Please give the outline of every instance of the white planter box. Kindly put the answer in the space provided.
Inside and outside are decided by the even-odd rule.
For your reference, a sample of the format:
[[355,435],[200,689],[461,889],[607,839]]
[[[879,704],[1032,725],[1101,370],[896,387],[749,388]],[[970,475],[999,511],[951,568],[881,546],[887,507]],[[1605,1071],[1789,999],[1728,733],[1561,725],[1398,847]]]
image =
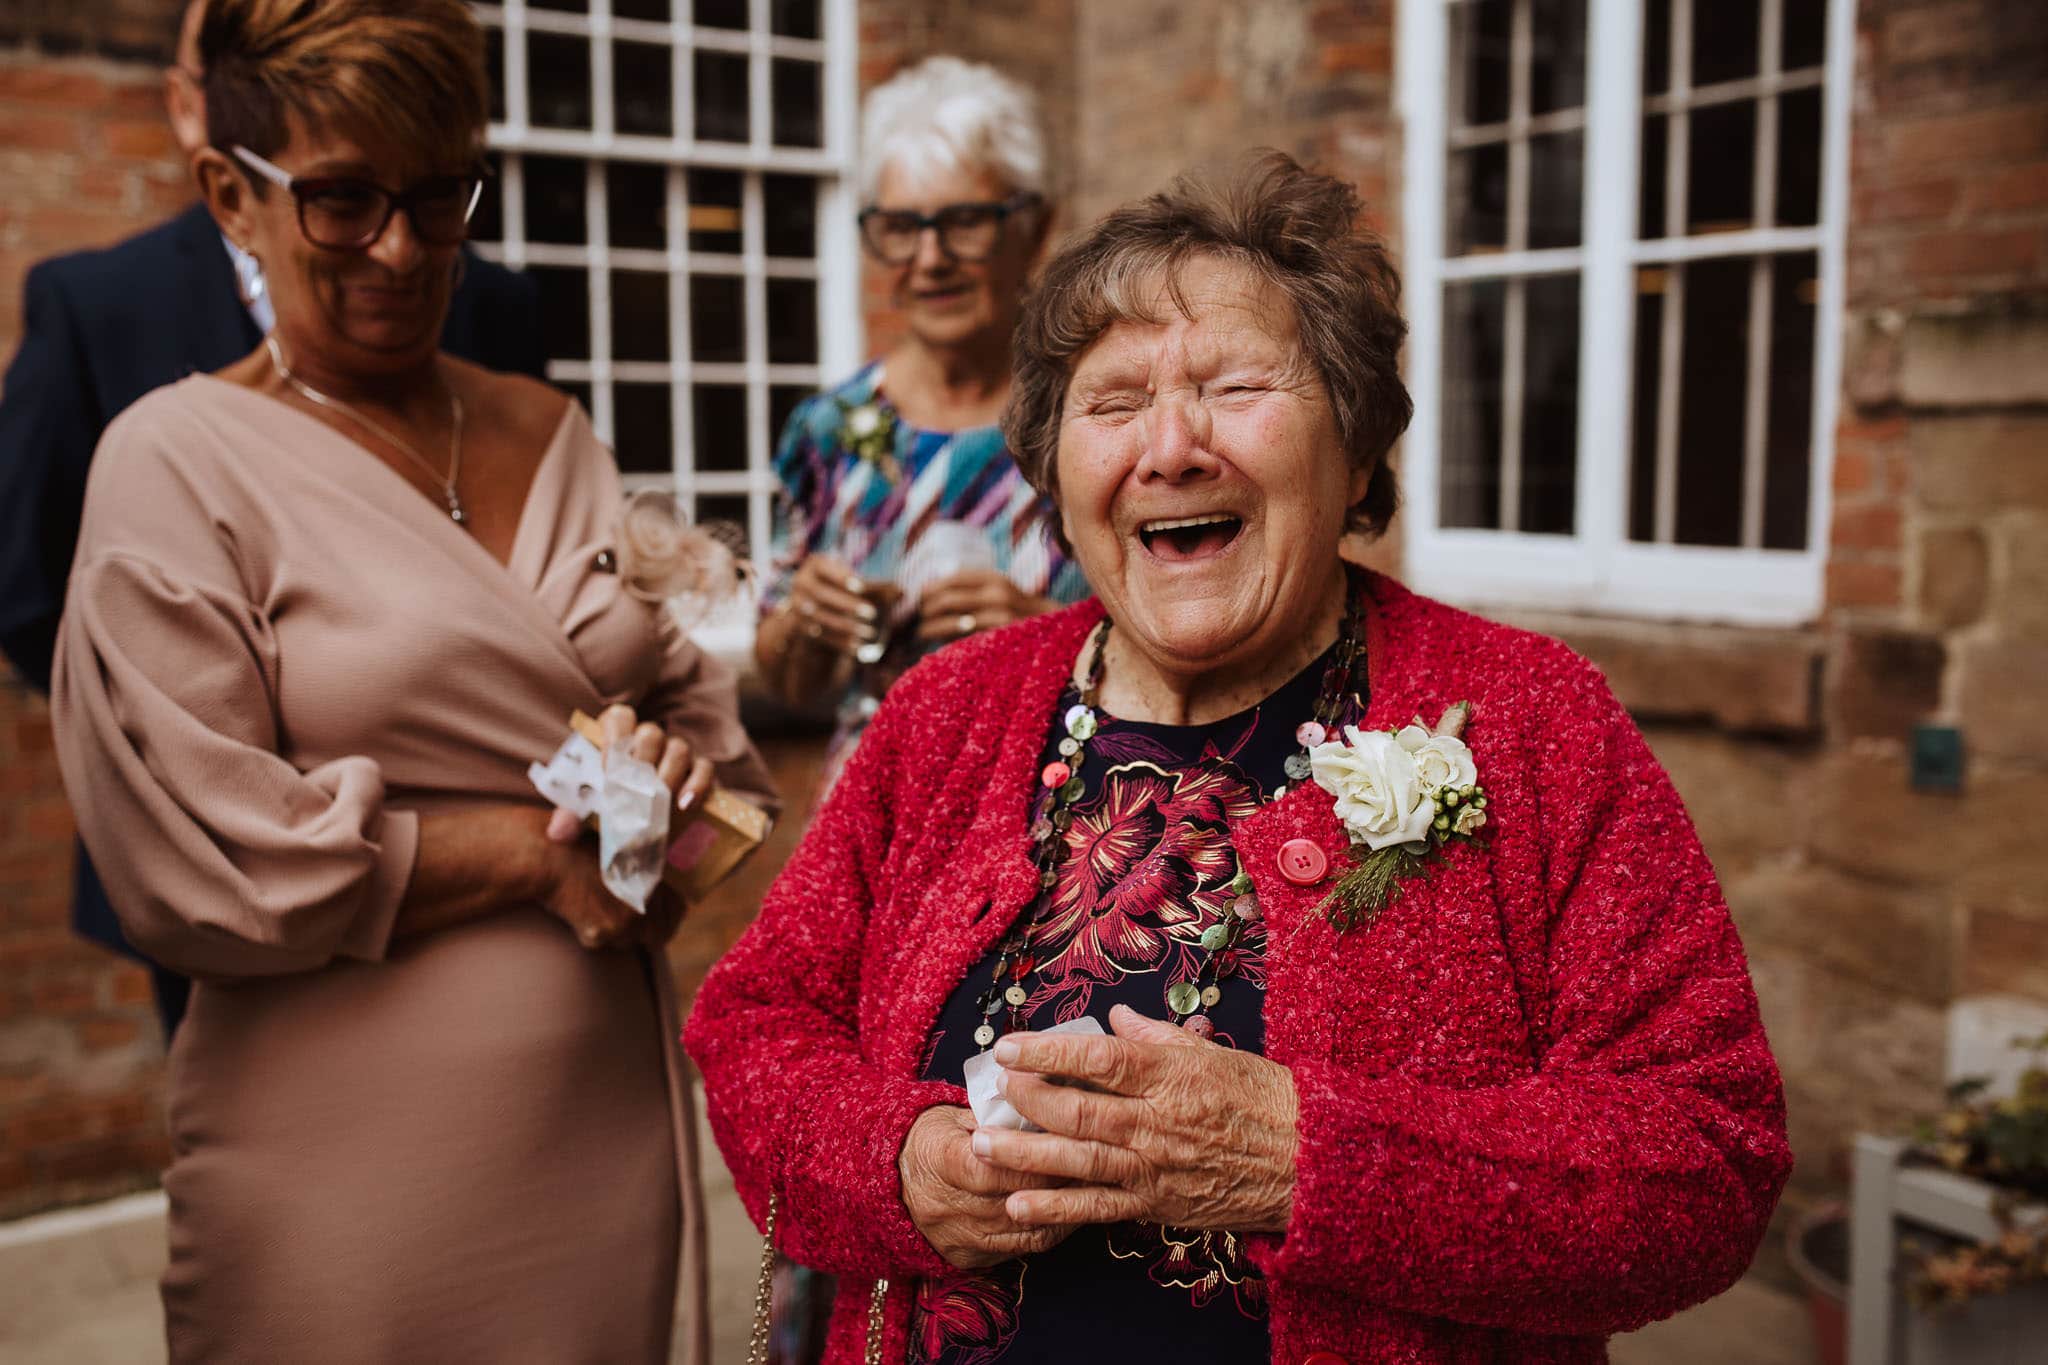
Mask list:
[[[1900,1165],[1908,1146],[1903,1140],[1862,1135],[1855,1141],[1851,1221],[1848,1365],[2041,1365],[2048,1360],[2048,1288],[2036,1288],[1973,1303],[1958,1312],[1935,1315],[1913,1309],[1900,1288],[1896,1251],[1901,1224],[1974,1241],[1989,1239],[2000,1229],[1992,1211],[1998,1192],[1984,1182],[1938,1169]],[[2018,1211],[2020,1223],[2048,1221],[2048,1208],[2033,1206]]]
[[1938,1313],[1908,1312],[1903,1339],[1903,1359],[1916,1365],[2037,1365],[2048,1360],[2048,1286],[2035,1285],[1994,1297],[1976,1300],[1955,1310]]

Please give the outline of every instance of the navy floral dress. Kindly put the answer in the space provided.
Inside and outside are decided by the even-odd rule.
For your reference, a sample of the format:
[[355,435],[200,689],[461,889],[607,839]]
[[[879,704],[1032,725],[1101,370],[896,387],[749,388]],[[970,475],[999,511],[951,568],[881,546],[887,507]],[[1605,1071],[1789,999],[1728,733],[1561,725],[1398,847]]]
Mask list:
[[[1181,727],[1121,720],[1102,712],[1100,730],[1085,748],[1079,774],[1085,788],[1067,832],[1069,848],[1032,934],[1026,1027],[1044,1028],[1088,1014],[1108,1029],[1108,1011],[1117,1002],[1163,1020],[1168,986],[1197,978],[1204,958],[1200,934],[1226,914],[1239,867],[1229,830],[1288,784],[1282,765],[1298,749],[1295,728],[1312,717],[1330,655],[1328,651],[1258,706],[1211,724]],[[912,1359],[928,1365],[984,1365],[988,1362],[1086,1362],[1265,1360],[1270,1355],[1264,1282],[1236,1234],[1127,1223],[1082,1228],[1049,1252],[922,1284],[912,1323]],[[1257,1052],[1264,1047],[1265,927],[1253,921],[1217,1004],[1207,1011],[1220,1044]],[[959,1083],[982,1014],[975,1002],[992,978],[994,950],[952,992],[934,1032],[923,1076]],[[1056,721],[1049,730],[1043,762],[1052,762],[1066,730]],[[1343,723],[1356,724],[1364,706],[1347,696]],[[1078,698],[1070,688],[1052,714],[1060,718]]]

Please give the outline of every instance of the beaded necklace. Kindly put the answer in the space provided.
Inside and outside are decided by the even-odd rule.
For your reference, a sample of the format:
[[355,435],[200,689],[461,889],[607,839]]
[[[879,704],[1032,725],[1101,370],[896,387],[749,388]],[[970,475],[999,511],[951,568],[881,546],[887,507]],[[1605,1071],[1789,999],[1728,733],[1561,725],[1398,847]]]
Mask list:
[[[1077,703],[1065,711],[1057,758],[1041,771],[1045,808],[1031,826],[1040,891],[1031,913],[1001,943],[990,986],[975,1001],[985,1019],[973,1033],[976,1045],[986,1051],[1003,1032],[1019,1031],[1030,993],[1027,985],[1037,964],[1029,945],[1052,899],[1068,849],[1066,835],[1085,785],[1080,772],[1088,743],[1101,727],[1098,705],[1111,622],[1105,620],[1096,632]],[[1223,982],[1237,973],[1239,943],[1261,914],[1250,878],[1240,867],[1228,887],[1231,896],[1226,913],[1200,935],[1202,960],[1193,979],[1171,983],[1164,993],[1171,1020],[1206,1040],[1216,1031],[1206,1013],[1222,1000]],[[1310,777],[1309,750],[1324,741],[1340,722],[1347,692],[1364,692],[1366,670],[1358,607],[1362,595],[1352,583],[1338,639],[1322,678],[1313,717],[1296,728],[1297,751],[1286,757],[1282,769],[1291,783]],[[1275,802],[1289,789],[1282,785],[1266,799]]]

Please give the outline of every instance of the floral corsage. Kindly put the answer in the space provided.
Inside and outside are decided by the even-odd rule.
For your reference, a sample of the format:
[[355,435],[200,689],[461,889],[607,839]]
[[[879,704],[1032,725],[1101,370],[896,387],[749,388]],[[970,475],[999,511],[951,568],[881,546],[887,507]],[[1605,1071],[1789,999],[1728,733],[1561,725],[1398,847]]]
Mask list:
[[1319,910],[1341,932],[1362,923],[1368,926],[1401,891],[1406,878],[1423,873],[1453,840],[1473,840],[1487,823],[1487,797],[1479,782],[1473,756],[1461,737],[1473,706],[1462,701],[1448,709],[1432,730],[1419,717],[1398,731],[1365,731],[1347,725],[1341,736],[1310,747],[1309,758],[1313,780],[1335,796],[1335,812],[1354,844],[1366,850],[1353,868],[1342,875]]
[[614,533],[616,554],[613,566],[626,593],[650,603],[665,604],[685,630],[695,627],[715,608],[741,595],[750,582],[751,569],[744,555],[745,529],[717,521],[693,526],[679,499],[669,490],[649,487],[627,494]]
[[842,446],[860,460],[874,467],[877,474],[892,481],[897,479],[899,472],[895,454],[897,420],[892,410],[875,400],[856,404],[838,400],[841,416],[838,438]]

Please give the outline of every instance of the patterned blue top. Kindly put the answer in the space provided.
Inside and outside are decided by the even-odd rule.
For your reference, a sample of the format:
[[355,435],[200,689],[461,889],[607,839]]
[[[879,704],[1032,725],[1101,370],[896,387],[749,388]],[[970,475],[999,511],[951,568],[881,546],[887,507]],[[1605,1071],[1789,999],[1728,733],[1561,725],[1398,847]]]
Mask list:
[[[1090,590],[1078,567],[1059,548],[1052,533],[1057,520],[1051,506],[1023,477],[995,425],[950,432],[928,431],[902,420],[881,390],[882,365],[870,364],[838,388],[812,396],[797,407],[782,434],[774,462],[780,486],[775,507],[772,562],[760,596],[764,615],[786,601],[797,565],[810,554],[823,553],[841,560],[867,580],[900,581],[921,540],[937,525],[964,522],[985,534],[990,566],[1003,572],[1024,592],[1065,604],[1087,597]],[[869,462],[848,447],[847,414],[873,403],[893,429],[892,460]],[[833,773],[874,708],[873,686],[858,676],[842,700],[827,773]],[[892,676],[913,661],[901,647],[885,663],[884,676]]]

